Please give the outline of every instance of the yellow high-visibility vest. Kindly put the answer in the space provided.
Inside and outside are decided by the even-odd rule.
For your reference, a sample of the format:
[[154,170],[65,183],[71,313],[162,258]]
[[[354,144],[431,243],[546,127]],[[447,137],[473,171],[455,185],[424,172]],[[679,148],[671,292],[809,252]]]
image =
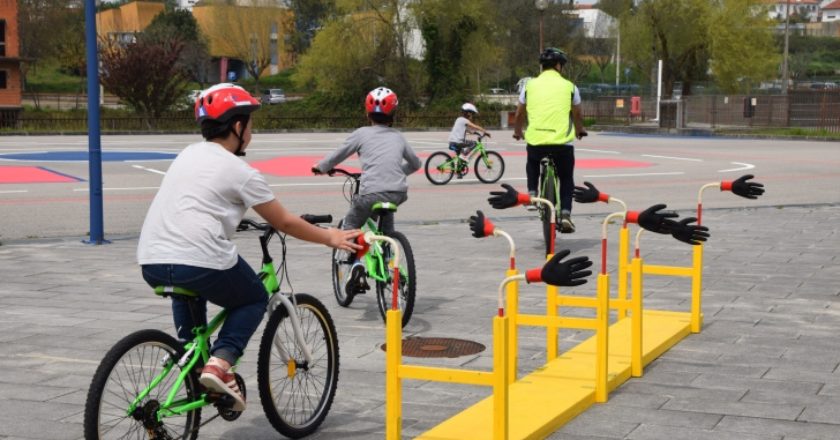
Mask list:
[[555,69],[547,69],[536,78],[532,79],[526,83],[526,104],[528,123],[525,138],[529,145],[558,145],[571,143],[575,138],[575,131],[571,113],[574,91],[574,84],[563,77]]

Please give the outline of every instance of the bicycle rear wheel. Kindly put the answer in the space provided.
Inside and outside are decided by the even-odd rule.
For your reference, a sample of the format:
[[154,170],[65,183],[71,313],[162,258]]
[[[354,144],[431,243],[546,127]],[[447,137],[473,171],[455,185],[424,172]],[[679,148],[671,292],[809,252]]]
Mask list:
[[432,154],[426,161],[424,169],[426,177],[432,184],[439,185],[443,185],[449,182],[453,177],[455,170],[453,162],[450,160],[454,159],[448,153],[439,151]]
[[272,426],[283,435],[292,438],[299,438],[313,433],[323,421],[330,409],[337,387],[339,367],[339,352],[337,336],[333,321],[325,306],[315,298],[306,294],[295,294],[296,312],[300,320],[300,330],[312,356],[312,363],[306,363],[302,348],[297,342],[291,320],[285,307],[279,306],[269,317],[262,337],[258,358],[258,386],[263,409]]
[[[402,312],[402,326],[406,326],[411,317],[415,301],[416,283],[416,272],[412,249],[405,235],[397,231],[392,231],[388,235],[396,240],[400,247],[400,283],[397,297],[398,307]],[[393,286],[392,274],[390,270],[385,282],[376,281],[377,300],[382,318],[385,319],[387,310],[391,310]],[[382,252],[384,265],[388,269],[393,253],[390,243],[382,242]]]
[[[332,254],[332,281],[334,294],[339,305],[346,307],[350,306],[354,298],[355,294],[346,290],[346,284],[349,278],[353,260],[352,256],[348,251],[333,249]],[[338,224],[337,228],[341,230],[344,220],[342,219]]]
[[492,151],[486,151],[486,161],[484,156],[480,155],[477,158],[474,164],[474,170],[477,177],[482,183],[496,183],[502,176],[505,169],[505,163],[501,155]]
[[[544,205],[540,205],[539,211],[542,224],[543,235],[545,246],[545,251],[547,255],[551,252],[552,244],[552,230],[553,226],[551,222],[551,211]],[[543,181],[541,185],[542,191],[541,197],[553,202],[556,202],[556,180],[553,174],[546,177],[543,173]],[[554,235],[556,240],[556,232]]]
[[[84,417],[84,434],[86,440],[141,438],[154,433],[155,438],[197,439],[201,413],[200,408],[179,416],[166,417],[161,421],[157,421],[157,412],[176,380],[181,368],[176,363],[184,353],[183,347],[171,336],[158,330],[142,330],[124,337],[108,351],[95,373],[87,396]],[[192,373],[187,375],[174,401],[183,403],[196,400],[200,397],[196,375]],[[137,405],[136,409],[129,414],[128,409],[140,392],[146,389],[154,378],[171,366],[171,371]]]

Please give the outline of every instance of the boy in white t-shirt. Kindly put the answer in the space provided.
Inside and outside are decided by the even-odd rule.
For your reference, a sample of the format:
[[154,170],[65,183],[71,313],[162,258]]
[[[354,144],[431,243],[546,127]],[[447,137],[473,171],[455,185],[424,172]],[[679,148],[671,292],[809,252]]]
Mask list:
[[242,88],[231,84],[218,84],[202,92],[196,101],[195,112],[205,141],[187,146],[171,164],[149,209],[142,228],[137,253],[144,280],[151,286],[178,286],[199,294],[199,312],[204,322],[194,323],[185,300],[172,298],[173,315],[179,339],[192,339],[191,328],[206,323],[206,300],[225,308],[228,315],[211,350],[212,356],[202,370],[200,382],[210,390],[230,395],[235,401],[233,411],[244,411],[245,402],[229,369],[239,358],[263,317],[267,303],[267,294],[255,271],[239,256],[231,238],[246,211],[251,207],[276,229],[303,240],[324,244],[334,248],[353,251],[360,247],[351,241],[362,232],[355,230],[324,229],[312,225],[285,209],[276,198],[262,175],[240,158],[251,140],[251,113],[260,107],[260,103]]
[[470,103],[464,103],[461,107],[461,115],[456,119],[454,123],[448,139],[449,143],[449,149],[456,152],[463,159],[467,159],[470,151],[476,143],[466,140],[467,133],[483,134],[489,137],[490,135],[486,130],[472,121],[472,120],[478,113],[476,106]]

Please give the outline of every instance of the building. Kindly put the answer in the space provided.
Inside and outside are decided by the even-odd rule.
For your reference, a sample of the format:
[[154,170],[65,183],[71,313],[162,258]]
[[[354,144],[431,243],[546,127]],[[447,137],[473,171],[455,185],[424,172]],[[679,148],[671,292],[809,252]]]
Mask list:
[[[269,0],[242,0],[233,5],[207,2],[196,3],[185,0],[179,2],[180,7],[191,10],[202,33],[207,37],[209,54],[212,58],[213,69],[209,81],[214,82],[229,80],[233,81],[247,77],[248,73],[242,55],[241,38],[246,29],[250,31],[253,50],[266,47],[270,52],[270,64],[262,74],[275,74],[293,64],[293,50],[291,46],[291,35],[294,25],[294,16],[291,10],[281,6],[281,2]],[[100,37],[105,37],[125,43],[134,41],[136,34],[143,31],[165,7],[162,2],[146,1],[135,1],[97,13],[97,32]],[[264,35],[251,30],[256,28],[264,28]],[[254,20],[257,25],[252,27],[246,20]],[[266,6],[248,6],[255,3]],[[250,47],[246,51],[250,53]]]
[[0,0],[0,126],[14,125],[22,110],[22,77],[21,73],[22,61],[20,57],[20,49],[18,29],[18,0]]
[[[792,19],[813,22],[817,22],[820,17],[820,2],[816,0],[789,0],[790,5],[789,15]],[[769,8],[768,13],[771,18],[781,21],[785,21],[785,10],[788,0],[765,0],[765,3],[769,4]]]
[[617,22],[615,18],[596,8],[591,5],[575,5],[575,9],[569,13],[577,15],[583,24],[584,36],[587,38],[615,38],[615,34]]
[[101,37],[106,37],[112,40],[124,43],[134,42],[135,34],[140,32],[144,29],[151,23],[155,16],[164,11],[165,6],[162,2],[139,1],[124,4],[119,7],[100,11],[96,15],[97,34]]
[[822,8],[821,14],[821,22],[827,22],[840,21],[840,0],[837,0],[830,3],[825,4]]

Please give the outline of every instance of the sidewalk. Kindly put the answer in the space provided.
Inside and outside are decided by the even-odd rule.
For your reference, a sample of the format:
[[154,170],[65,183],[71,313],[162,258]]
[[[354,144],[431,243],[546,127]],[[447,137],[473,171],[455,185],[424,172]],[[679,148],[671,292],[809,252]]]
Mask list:
[[[707,210],[702,220],[713,232],[704,257],[704,331],[688,337],[648,367],[643,377],[629,380],[603,404],[597,404],[549,438],[566,440],[605,439],[803,440],[840,438],[840,353],[837,340],[840,324],[840,205],[828,206]],[[0,250],[0,380],[0,439],[80,439],[84,400],[94,370],[107,349],[127,333],[144,328],[172,329],[169,302],[153,295],[145,285],[135,264],[136,237],[114,239],[111,245],[87,246],[74,237],[64,241],[3,243]],[[473,239],[465,223],[396,224],[410,238],[418,269],[418,303],[405,335],[452,337],[476,341],[489,348],[478,355],[446,360],[405,358],[405,362],[477,369],[491,367],[491,319],[496,311],[496,290],[507,264],[507,243],[501,239]],[[329,415],[314,439],[372,439],[384,437],[384,329],[373,295],[358,296],[350,308],[340,308],[332,296],[328,248],[289,240],[289,271],[295,291],[312,293],[325,303],[336,321],[340,344],[339,389]],[[414,437],[489,394],[485,388],[407,380],[404,386],[403,437]],[[234,423],[216,420],[201,429],[199,439],[262,439],[279,437],[262,414],[256,383],[257,344],[251,343],[241,366],[250,397],[248,410]],[[486,210],[498,227],[510,233],[517,242],[517,259],[521,270],[541,265],[541,226],[524,212]],[[690,292],[687,279],[645,278],[645,307],[687,310]],[[599,261],[601,216],[575,216],[578,233],[562,237],[558,246]],[[690,265],[690,248],[669,238],[646,234],[642,242],[643,257],[648,264]],[[520,332],[520,375],[543,365],[544,331],[525,329]],[[544,310],[543,287],[523,285],[519,291],[523,312]],[[236,242],[247,261],[258,264],[256,235],[243,234]],[[587,332],[561,332],[563,351],[589,336]],[[617,226],[612,225],[609,266],[615,269]],[[587,285],[564,291],[589,296],[595,292],[594,276]]]

